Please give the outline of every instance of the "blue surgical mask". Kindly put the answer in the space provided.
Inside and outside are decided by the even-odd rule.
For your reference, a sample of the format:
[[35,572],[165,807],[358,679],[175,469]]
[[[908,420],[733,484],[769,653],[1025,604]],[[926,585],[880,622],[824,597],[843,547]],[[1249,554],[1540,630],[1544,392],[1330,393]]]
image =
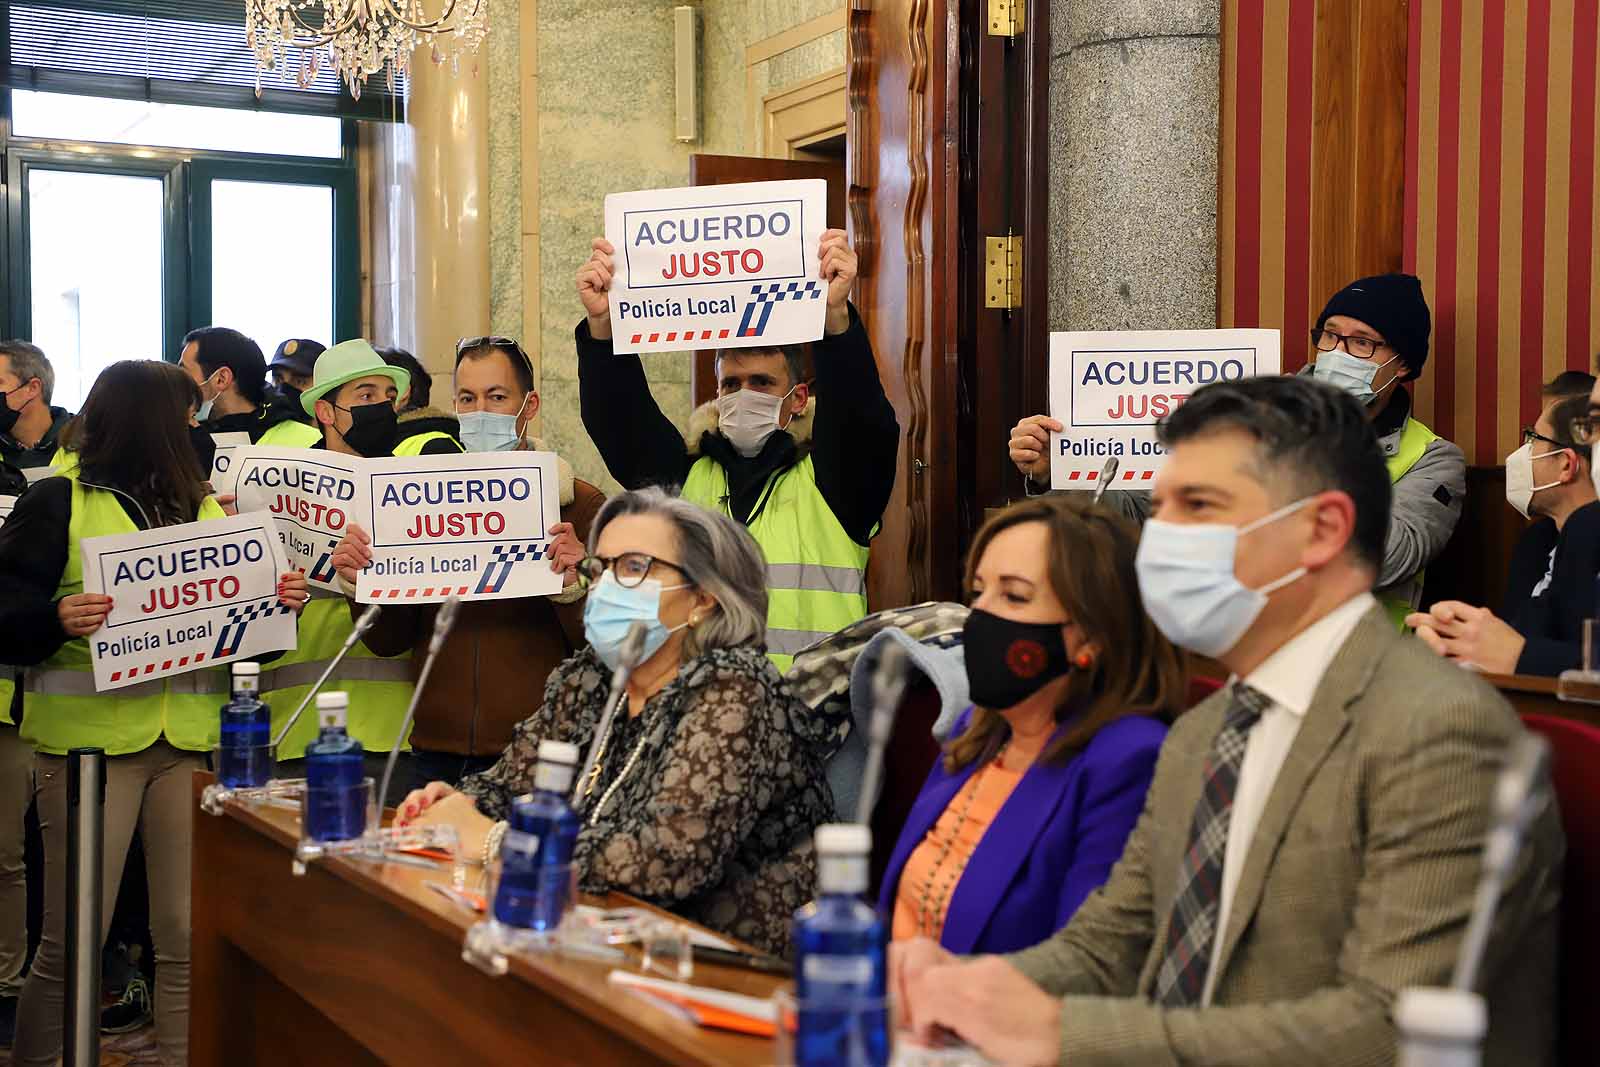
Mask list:
[[624,587],[617,581],[613,572],[607,570],[588,592],[584,615],[585,635],[590,645],[605,665],[615,671],[620,661],[621,649],[633,622],[643,622],[646,627],[645,643],[638,662],[645,662],[665,644],[670,634],[683,627],[667,628],[658,617],[662,592],[686,588],[687,583],[665,588],[658,579],[644,579],[637,586]]
[[1378,372],[1398,359],[1397,355],[1379,366],[1340,351],[1319,352],[1313,368],[1313,378],[1344,390],[1366,407],[1377,398],[1372,386]]
[[[195,418],[197,422],[202,423],[209,421],[217,395],[213,395],[211,398],[203,400],[196,411]],[[205,386],[211,381],[208,377],[201,385],[202,395]]]
[[521,440],[517,427],[517,415],[475,411],[458,415],[461,442],[469,452],[491,452],[516,450]]
[[1177,524],[1151,519],[1144,526],[1136,558],[1136,571],[1144,608],[1157,627],[1172,643],[1205,656],[1216,657],[1235,647],[1266,606],[1269,594],[1299,579],[1308,572],[1302,566],[1256,590],[1239,582],[1234,570],[1238,538],[1298,511],[1312,499],[1308,496],[1241,527],[1212,524]]

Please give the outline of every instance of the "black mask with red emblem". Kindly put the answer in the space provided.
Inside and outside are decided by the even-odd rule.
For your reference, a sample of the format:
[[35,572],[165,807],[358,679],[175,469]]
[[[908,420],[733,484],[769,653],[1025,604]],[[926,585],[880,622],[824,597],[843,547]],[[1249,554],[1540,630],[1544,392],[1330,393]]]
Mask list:
[[1050,682],[1066,674],[1071,668],[1062,634],[1063,622],[1036,624],[1016,622],[973,608],[963,628],[966,670],[971,698],[978,707],[999,711],[1016,706]]

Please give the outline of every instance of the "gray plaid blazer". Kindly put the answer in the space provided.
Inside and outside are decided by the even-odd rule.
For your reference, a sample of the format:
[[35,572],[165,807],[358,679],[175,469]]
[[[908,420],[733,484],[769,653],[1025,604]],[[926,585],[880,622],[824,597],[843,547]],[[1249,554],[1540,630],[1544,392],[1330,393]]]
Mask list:
[[[1164,745],[1142,815],[1109,879],[1052,939],[1008,958],[1028,977],[1063,1000],[1060,1062],[1064,1065],[1383,1065],[1397,1056],[1390,1004],[1403,987],[1448,985],[1479,877],[1495,778],[1508,744],[1523,728],[1505,701],[1477,676],[1437,657],[1374,609],[1361,620],[1327,670],[1277,779],[1247,856],[1228,922],[1215,949],[1220,970],[1210,1008],[1165,1010],[1150,1001],[1206,757],[1222,721],[1229,695],[1220,692],[1180,718]],[[1481,982],[1491,1016],[1483,1063],[1532,1067],[1554,1062],[1558,913],[1564,841],[1553,799],[1536,818],[1500,906]]]

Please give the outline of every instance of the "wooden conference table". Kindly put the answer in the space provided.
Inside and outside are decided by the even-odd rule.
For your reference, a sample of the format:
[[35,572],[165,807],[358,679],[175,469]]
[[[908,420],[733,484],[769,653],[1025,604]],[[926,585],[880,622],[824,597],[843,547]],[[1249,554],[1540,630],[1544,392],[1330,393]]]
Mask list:
[[[481,1064],[713,1067],[771,1064],[774,1052],[768,1040],[697,1028],[607,983],[611,965],[556,957],[512,960],[505,977],[492,978],[460,958],[464,933],[479,917],[424,886],[427,881],[449,882],[449,871],[333,859],[316,860],[300,878],[290,872],[299,825],[295,811],[232,806],[224,816],[206,815],[197,804],[210,775],[195,775],[193,919],[190,1061],[198,1067],[246,1067],[250,1065]],[[783,981],[770,975],[696,964],[694,983],[765,997]],[[602,902],[611,906],[638,903],[618,896]],[[469,889],[478,871],[469,867]]]

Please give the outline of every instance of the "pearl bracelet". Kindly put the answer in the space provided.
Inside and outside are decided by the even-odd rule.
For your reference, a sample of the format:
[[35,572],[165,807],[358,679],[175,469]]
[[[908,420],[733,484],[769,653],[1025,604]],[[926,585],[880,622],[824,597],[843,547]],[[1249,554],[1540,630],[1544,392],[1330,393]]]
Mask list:
[[496,822],[487,833],[485,838],[480,863],[486,870],[499,853],[504,837],[508,830],[508,823],[504,820]]

